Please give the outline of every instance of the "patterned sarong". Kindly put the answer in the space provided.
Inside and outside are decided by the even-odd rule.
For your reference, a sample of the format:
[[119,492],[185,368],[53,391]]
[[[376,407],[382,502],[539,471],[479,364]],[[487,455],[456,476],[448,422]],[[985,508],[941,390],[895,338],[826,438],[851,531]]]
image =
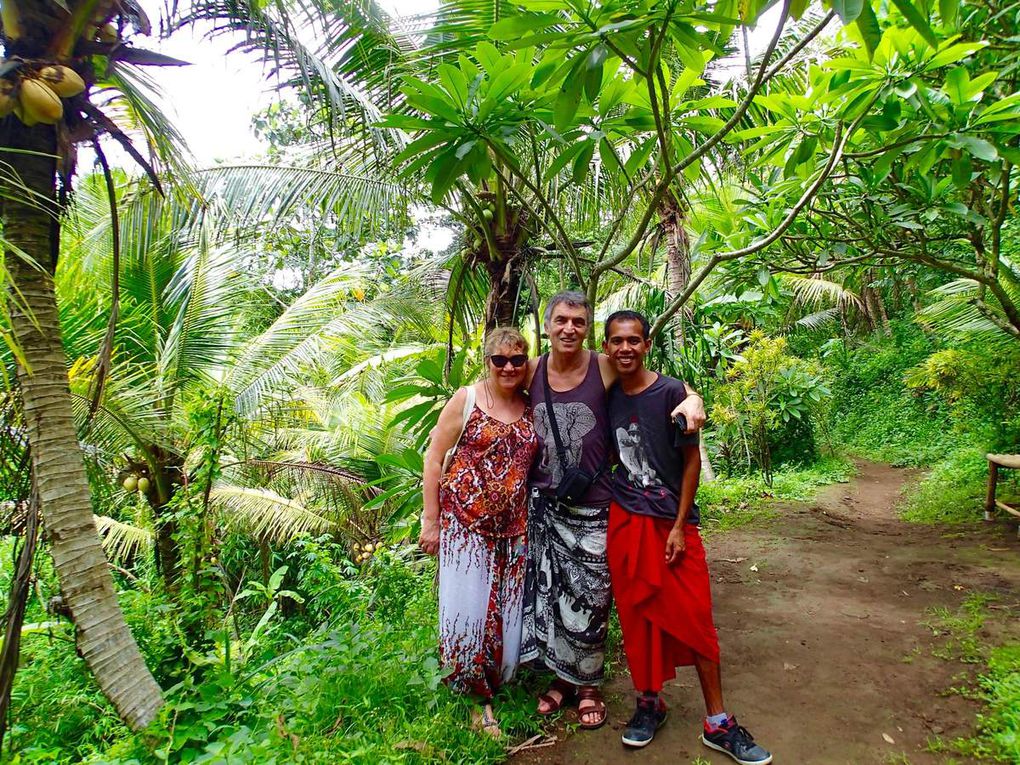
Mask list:
[[440,653],[442,664],[454,670],[445,680],[455,690],[489,699],[501,684],[511,679],[517,667],[521,641],[521,617],[525,564],[524,541],[522,537],[498,538],[487,537],[468,530],[453,515],[443,514],[440,523],[439,569]]
[[562,679],[578,685],[600,685],[604,679],[605,646],[611,597],[610,579],[606,557],[606,546],[609,512],[607,507],[570,507],[542,494],[533,491],[529,508],[528,529],[528,558],[524,602],[524,628],[521,661],[544,665]]

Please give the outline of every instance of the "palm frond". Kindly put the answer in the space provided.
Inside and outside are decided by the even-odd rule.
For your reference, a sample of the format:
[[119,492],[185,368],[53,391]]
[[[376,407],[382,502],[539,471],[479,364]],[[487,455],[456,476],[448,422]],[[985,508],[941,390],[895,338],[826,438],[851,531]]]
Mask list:
[[309,209],[326,211],[343,228],[350,231],[358,238],[383,231],[390,222],[392,211],[403,206],[405,193],[400,186],[380,179],[314,166],[282,166],[249,164],[220,166],[201,171],[206,196],[219,198],[241,226],[254,224],[271,226],[294,216],[296,212]]
[[104,550],[111,561],[122,561],[136,556],[139,552],[150,549],[155,541],[152,531],[106,516],[93,515],[93,519]]
[[[933,290],[928,294],[935,300],[921,309],[916,316],[918,322],[932,330],[961,339],[972,339],[991,344],[1006,342],[1015,343],[1014,339],[978,308],[977,298],[979,290],[978,283],[969,279],[957,279]],[[1010,282],[1004,279],[1003,284],[1013,295],[1014,302],[1020,295],[1020,290],[1009,290]],[[1005,318],[996,304],[989,305],[986,299],[987,309]]]
[[209,498],[221,514],[227,526],[240,526],[256,537],[276,542],[290,541],[302,533],[321,534],[335,530],[335,523],[294,500],[282,496],[270,490],[222,484],[213,487]]

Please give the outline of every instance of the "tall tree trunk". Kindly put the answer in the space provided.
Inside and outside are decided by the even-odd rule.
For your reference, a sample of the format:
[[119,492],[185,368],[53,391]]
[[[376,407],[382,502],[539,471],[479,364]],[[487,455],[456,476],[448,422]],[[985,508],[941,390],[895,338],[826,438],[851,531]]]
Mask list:
[[522,254],[515,243],[506,241],[501,237],[496,239],[499,251],[490,257],[486,265],[490,285],[486,308],[486,333],[498,326],[514,326],[518,299],[520,295],[523,281],[523,261]]
[[[664,198],[659,210],[663,234],[666,244],[668,293],[667,301],[683,293],[687,288],[692,271],[690,251],[690,241],[685,228],[686,210],[680,201],[671,193]],[[701,481],[707,483],[715,480],[715,473],[704,440],[700,438],[699,445],[701,460]],[[685,319],[692,314],[688,311],[682,310],[677,314],[674,331],[677,347],[683,347],[686,343]]]
[[[660,216],[664,239],[666,243],[668,300],[678,296],[687,288],[691,274],[690,243],[685,227],[686,212],[680,201],[671,194],[667,194],[660,207]],[[683,310],[678,313],[675,325],[675,335],[678,346],[683,346],[686,340],[685,321],[690,312]]]
[[525,250],[525,239],[529,234],[526,224],[526,214],[522,209],[507,204],[491,193],[479,194],[484,200],[492,203],[497,210],[496,218],[490,223],[481,223],[490,227],[492,238],[496,246],[495,251],[490,250],[487,239],[483,241],[476,255],[485,267],[490,285],[486,303],[485,326],[486,333],[498,326],[515,326],[518,304],[524,284],[526,259]]
[[26,130],[10,116],[4,126],[6,145],[26,153],[12,152],[6,157],[24,184],[36,195],[34,203],[7,201],[4,208],[4,236],[11,244],[35,259],[37,266],[27,264],[13,252],[7,254],[7,264],[17,293],[11,313],[11,324],[25,362],[18,370],[26,430],[41,512],[62,594],[75,624],[78,651],[90,667],[99,686],[128,725],[137,731],[152,721],[163,702],[161,691],[147,668],[121,612],[108,566],[94,523],[87,476],[75,426],[53,280],[59,235],[55,189],[57,152],[55,130],[45,125]]

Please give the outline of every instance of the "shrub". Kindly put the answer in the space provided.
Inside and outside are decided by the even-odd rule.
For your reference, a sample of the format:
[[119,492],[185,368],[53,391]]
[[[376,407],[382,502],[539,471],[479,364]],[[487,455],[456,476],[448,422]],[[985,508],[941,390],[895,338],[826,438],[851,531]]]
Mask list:
[[716,389],[711,413],[721,454],[729,463],[759,468],[767,484],[771,484],[773,467],[777,457],[807,461],[815,456],[812,419],[821,409],[822,402],[831,394],[822,379],[820,366],[787,354],[785,338],[770,338],[759,332],[753,332],[741,357],[726,374],[726,382]]

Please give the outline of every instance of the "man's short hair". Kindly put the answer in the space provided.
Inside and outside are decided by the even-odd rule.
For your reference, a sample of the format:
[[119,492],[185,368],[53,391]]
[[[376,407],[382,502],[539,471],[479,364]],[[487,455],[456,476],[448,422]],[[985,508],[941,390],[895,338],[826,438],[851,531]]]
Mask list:
[[589,326],[593,320],[593,310],[586,296],[583,292],[574,290],[559,292],[549,299],[544,314],[544,323],[547,327],[551,319],[553,311],[558,304],[565,304],[574,308],[586,308]]
[[605,338],[608,342],[610,335],[610,326],[615,321],[636,321],[640,323],[642,328],[643,339],[647,341],[650,337],[650,324],[647,318],[639,312],[631,310],[622,310],[612,313],[607,319],[605,325]]

